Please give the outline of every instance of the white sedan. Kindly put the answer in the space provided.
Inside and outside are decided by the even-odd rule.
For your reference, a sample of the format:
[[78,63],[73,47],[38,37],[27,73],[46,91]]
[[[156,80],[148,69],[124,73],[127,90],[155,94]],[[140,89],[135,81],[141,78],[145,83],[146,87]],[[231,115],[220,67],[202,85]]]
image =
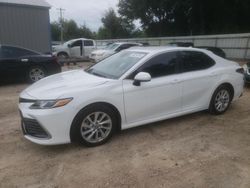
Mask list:
[[22,127],[25,138],[35,143],[45,145],[63,144],[73,142],[78,142],[88,146],[96,146],[104,143],[109,140],[116,131],[175,117],[199,111],[206,110],[213,114],[223,114],[229,107],[232,101],[236,100],[242,95],[244,82],[243,77],[244,71],[238,64],[219,57],[208,51],[192,48],[178,48],[174,47],[164,48],[155,47],[147,48],[142,48],[138,47],[123,51],[104,60],[85,70],[78,70],[66,72],[45,78],[31,86],[21,93],[20,97],[19,106],[22,122]]
[[93,51],[90,55],[89,57],[91,61],[96,63],[106,58],[123,50],[133,47],[138,46],[142,46],[142,44],[141,43],[121,42],[115,42],[117,43],[113,43],[107,46],[106,48]]

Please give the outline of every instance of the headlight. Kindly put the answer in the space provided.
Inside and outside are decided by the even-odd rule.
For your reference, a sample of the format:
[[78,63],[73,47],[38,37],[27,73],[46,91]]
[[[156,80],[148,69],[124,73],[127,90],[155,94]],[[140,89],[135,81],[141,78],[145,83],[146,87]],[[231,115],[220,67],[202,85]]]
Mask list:
[[71,102],[73,98],[68,98],[66,99],[50,100],[38,100],[30,106],[30,109],[49,109],[61,107],[66,105],[70,102]]
[[52,52],[55,52],[56,50],[56,48],[54,47],[52,47]]

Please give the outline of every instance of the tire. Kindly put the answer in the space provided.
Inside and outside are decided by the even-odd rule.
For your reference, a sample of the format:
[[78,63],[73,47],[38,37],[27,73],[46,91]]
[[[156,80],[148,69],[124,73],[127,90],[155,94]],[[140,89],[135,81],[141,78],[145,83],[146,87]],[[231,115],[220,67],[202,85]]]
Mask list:
[[47,76],[47,72],[46,71],[43,67],[39,66],[34,66],[30,67],[27,73],[27,78],[28,82],[33,83],[38,81]]
[[218,115],[224,114],[228,109],[230,107],[233,96],[231,88],[226,85],[220,85],[215,91],[212,97],[210,104],[209,111],[211,114]]
[[[103,104],[94,104],[96,105],[91,105],[85,108],[78,113],[73,122],[71,127],[70,134],[71,140],[72,142],[76,142],[84,145],[88,147],[93,147],[101,145],[107,142],[112,136],[116,130],[117,127],[119,122],[117,116],[116,112],[111,108]],[[97,121],[94,120],[96,119]]]
[[64,52],[61,52],[57,54],[58,59],[60,60],[64,60],[70,57],[69,56],[68,54]]

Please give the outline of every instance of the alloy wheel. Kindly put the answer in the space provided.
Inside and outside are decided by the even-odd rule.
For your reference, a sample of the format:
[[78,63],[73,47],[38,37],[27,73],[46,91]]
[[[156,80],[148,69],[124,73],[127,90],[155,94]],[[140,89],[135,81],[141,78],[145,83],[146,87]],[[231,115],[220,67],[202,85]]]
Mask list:
[[83,139],[90,143],[97,143],[102,141],[106,138],[107,138],[110,133],[112,129],[112,121],[109,115],[103,112],[94,112],[87,116],[83,121],[81,125],[81,135]]
[[40,68],[32,68],[29,73],[30,79],[34,82],[38,81],[39,80],[40,80],[45,77],[45,75],[44,71]]
[[215,107],[217,111],[222,112],[226,110],[229,105],[230,101],[230,94],[228,90],[222,89],[224,90],[220,90],[217,94],[215,98]]

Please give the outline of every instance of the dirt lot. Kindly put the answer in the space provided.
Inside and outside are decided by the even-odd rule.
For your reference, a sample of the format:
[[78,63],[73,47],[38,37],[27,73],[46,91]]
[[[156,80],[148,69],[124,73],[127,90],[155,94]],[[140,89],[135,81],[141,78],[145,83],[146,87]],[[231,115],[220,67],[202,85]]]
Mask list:
[[20,126],[20,120],[17,107],[19,93],[28,86],[25,84],[13,84],[0,87],[0,183],[0,187],[91,187],[184,187],[223,187],[227,188],[244,187],[250,187],[250,88],[246,88],[244,95],[240,100],[233,104],[228,112],[221,116],[212,116],[205,112],[197,113],[124,131],[114,137],[108,144],[94,148],[87,148],[72,144],[59,146],[52,146],[48,147],[36,145],[23,138]]

